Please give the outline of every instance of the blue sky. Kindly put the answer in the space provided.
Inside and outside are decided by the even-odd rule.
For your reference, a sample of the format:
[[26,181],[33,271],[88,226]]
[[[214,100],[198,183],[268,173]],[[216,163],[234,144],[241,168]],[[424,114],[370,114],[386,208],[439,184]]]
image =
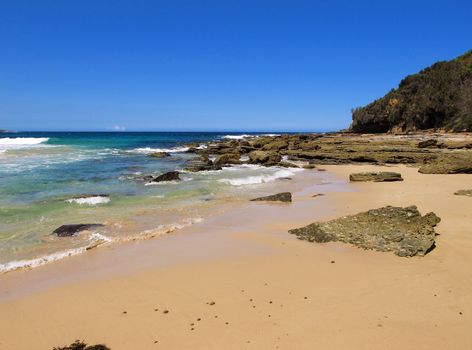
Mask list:
[[404,77],[439,60],[450,59],[472,48],[471,1],[269,1],[178,1],[119,1],[78,1],[0,0],[0,128],[20,130],[109,130],[116,127],[128,130],[304,130],[335,130],[349,126],[351,108],[363,105],[384,94]]

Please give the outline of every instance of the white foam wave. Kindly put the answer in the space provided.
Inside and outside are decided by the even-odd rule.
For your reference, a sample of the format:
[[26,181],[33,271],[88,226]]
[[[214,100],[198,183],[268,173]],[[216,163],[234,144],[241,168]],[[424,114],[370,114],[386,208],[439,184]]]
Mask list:
[[56,261],[69,257],[81,254],[100,245],[107,243],[110,243],[114,240],[102,234],[95,232],[90,234],[90,244],[86,246],[82,247],[69,249],[53,253],[36,258],[30,259],[16,260],[5,263],[0,265],[0,273],[4,273],[12,271],[19,269],[29,268],[33,268],[37,267]]
[[254,137],[254,135],[242,134],[240,135],[226,135],[221,138],[226,139],[235,139],[235,140],[251,137],[251,136]]
[[16,138],[12,138],[6,137],[8,138],[0,138],[0,145],[33,145],[43,143],[48,141],[50,139],[45,137],[41,138],[26,138],[20,137]]
[[134,153],[149,154],[158,152],[175,153],[184,152],[190,149],[189,148],[189,147],[180,146],[182,147],[168,148],[152,148],[148,147],[142,148],[138,148],[128,151],[130,153]]
[[131,236],[126,238],[123,238],[122,241],[130,241],[146,239],[152,238],[163,235],[171,233],[175,231],[204,221],[204,219],[200,217],[195,218],[189,218],[184,220],[180,223],[169,224],[165,225],[160,225],[155,228],[144,231],[135,236]]
[[107,196],[90,196],[88,197],[81,197],[73,198],[66,200],[66,202],[71,203],[76,203],[80,205],[90,205],[105,204],[110,202],[110,198]]
[[218,181],[225,183],[235,186],[240,186],[265,183],[277,180],[277,179],[287,177],[293,176],[297,172],[304,170],[300,169],[287,170],[283,169],[284,170],[279,170],[272,174],[266,174],[256,175],[239,178],[227,178],[221,179]]
[[254,138],[258,137],[267,136],[271,137],[280,136],[280,134],[241,134],[239,135],[226,135],[221,138],[226,139],[230,139],[237,140],[247,138]]
[[85,247],[70,249],[54,253],[37,258],[32,259],[18,260],[8,262],[0,265],[0,273],[10,272],[11,271],[24,268],[33,268],[55,261],[68,257],[80,254],[86,251],[88,249]]

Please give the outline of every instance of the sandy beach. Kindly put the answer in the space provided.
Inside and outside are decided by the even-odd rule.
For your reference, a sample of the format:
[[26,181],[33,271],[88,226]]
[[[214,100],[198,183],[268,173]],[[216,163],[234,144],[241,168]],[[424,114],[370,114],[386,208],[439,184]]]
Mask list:
[[[472,223],[471,198],[452,194],[457,190],[472,188],[472,178],[468,175],[427,175],[418,173],[416,168],[403,166],[391,167],[345,165],[341,166],[324,166],[326,179],[323,183],[294,192],[293,204],[251,203],[174,234],[153,240],[93,251],[29,271],[17,271],[0,276],[0,349],[48,349],[69,344],[78,338],[91,344],[104,343],[112,349],[396,349],[472,349],[472,336],[469,331],[472,324],[472,256]],[[416,204],[423,215],[433,210],[442,220],[437,229],[437,248],[423,258],[400,258],[391,253],[367,251],[341,243],[316,244],[298,240],[286,230],[320,220],[326,220],[387,205],[406,206]],[[349,173],[367,170],[393,170],[401,173],[406,181],[389,183],[347,183]],[[324,196],[312,197],[323,192]]]

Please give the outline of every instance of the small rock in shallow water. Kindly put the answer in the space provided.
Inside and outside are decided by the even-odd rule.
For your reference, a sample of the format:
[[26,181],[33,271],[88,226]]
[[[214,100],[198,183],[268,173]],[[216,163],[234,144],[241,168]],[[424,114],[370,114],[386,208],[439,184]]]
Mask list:
[[415,206],[403,208],[387,206],[385,207],[325,222],[314,223],[304,227],[290,230],[289,233],[294,234],[300,239],[319,243],[339,241],[352,244],[361,248],[382,251],[392,251],[400,257],[423,256],[434,247],[436,233],[434,229],[441,219],[432,212],[422,216]]
[[170,157],[170,153],[166,152],[156,152],[152,153],[148,156],[155,158],[163,158]]
[[156,177],[151,179],[150,181],[152,182],[156,182],[175,181],[179,181],[180,179],[180,175],[178,171],[172,171],[165,173]]
[[292,200],[292,196],[290,192],[284,192],[280,193],[268,196],[261,197],[253,199],[250,200],[252,201],[272,201],[291,202]]
[[350,182],[364,182],[368,181],[379,182],[383,182],[404,181],[400,173],[392,172],[362,172],[360,173],[354,173],[349,176]]
[[72,236],[81,231],[89,230],[95,228],[104,226],[101,224],[69,224],[67,225],[63,225],[58,228],[52,232],[55,234],[59,237],[67,237]]

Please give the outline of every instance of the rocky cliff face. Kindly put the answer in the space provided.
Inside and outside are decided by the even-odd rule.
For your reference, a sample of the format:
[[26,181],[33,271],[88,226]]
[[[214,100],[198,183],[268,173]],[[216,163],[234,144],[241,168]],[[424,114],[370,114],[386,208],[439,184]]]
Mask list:
[[364,107],[353,109],[352,120],[350,130],[354,132],[370,133],[387,132],[403,132],[428,129],[441,129],[455,131],[472,131],[472,50],[454,60],[438,62],[416,74],[408,76],[401,81],[398,88],[391,90],[388,94]]

